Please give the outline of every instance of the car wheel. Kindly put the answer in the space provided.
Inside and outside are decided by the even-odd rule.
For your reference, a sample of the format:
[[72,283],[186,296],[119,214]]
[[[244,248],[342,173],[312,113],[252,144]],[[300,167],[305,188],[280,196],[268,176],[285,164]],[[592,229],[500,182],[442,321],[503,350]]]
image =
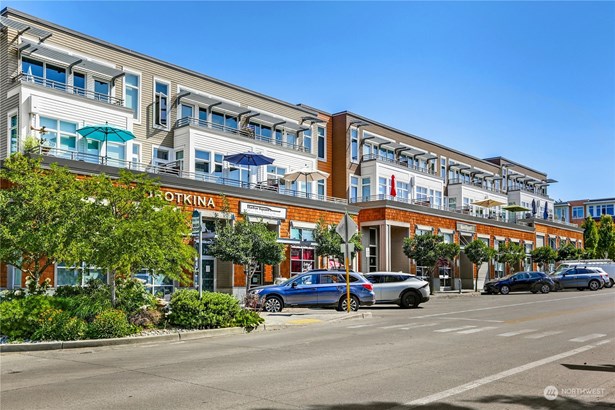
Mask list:
[[401,301],[401,307],[404,308],[418,307],[418,303],[419,304],[417,295],[412,292],[413,291],[409,291],[403,294]]
[[267,297],[267,298],[264,305],[264,310],[267,312],[273,313],[280,312],[283,310],[283,302],[279,297],[275,296],[270,296],[272,297]]
[[502,285],[500,289],[500,293],[503,295],[506,295],[510,293],[510,289],[509,286],[505,285]]
[[542,284],[540,288],[540,292],[544,294],[549,293],[550,291],[550,286],[547,284]]
[[[353,311],[358,311],[359,307],[359,301],[356,296],[352,295],[350,297],[350,310]],[[347,311],[347,297],[343,296],[340,300],[338,304],[338,311]]]
[[600,283],[596,280],[591,280],[588,285],[588,287],[591,291],[595,291],[599,289],[600,289]]
[[609,280],[605,285],[605,287],[610,288],[614,286],[615,282],[615,280],[611,279],[609,279]]

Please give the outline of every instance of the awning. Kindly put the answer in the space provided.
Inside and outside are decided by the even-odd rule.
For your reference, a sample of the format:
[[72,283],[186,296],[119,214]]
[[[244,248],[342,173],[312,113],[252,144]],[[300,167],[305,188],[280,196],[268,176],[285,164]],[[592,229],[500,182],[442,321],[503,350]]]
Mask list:
[[486,234],[477,234],[477,237],[483,239],[490,239],[490,235]]
[[487,175],[483,178],[493,180],[501,180],[504,179],[500,176],[491,175]]
[[414,157],[423,159],[427,161],[435,159],[437,159],[437,156],[429,153],[421,153],[419,154],[415,154]]
[[423,231],[433,231],[433,227],[429,226],[421,225],[417,224],[416,227],[416,229]]
[[490,175],[488,172],[484,171],[474,168],[472,168],[469,173],[474,176],[486,176]]
[[520,239],[514,238],[510,238],[510,241],[514,243],[519,243],[520,241]]
[[39,37],[39,40],[42,41],[46,39],[52,35],[52,33],[48,31],[38,28],[29,25],[24,23],[19,22],[3,16],[0,16],[0,28],[5,27],[11,28],[17,30],[21,34],[27,33],[27,34]]
[[188,100],[196,103],[202,106],[211,107],[211,106],[220,105],[222,102],[218,100],[208,97],[191,92],[181,92],[177,97],[177,101],[178,105],[181,100]]
[[364,134],[362,138],[362,141],[369,141],[374,143],[378,145],[385,143],[392,143],[393,141],[371,134],[367,133],[364,132]]
[[405,146],[402,146],[398,148],[397,147],[396,152],[407,156],[414,157],[417,155],[424,153],[424,152],[414,148]]
[[498,241],[505,241],[505,237],[499,236],[494,236],[494,239]]
[[251,110],[245,107],[243,107],[224,102],[220,103],[222,104],[216,105],[216,110],[219,110],[227,112],[239,116],[244,115],[251,112]]
[[316,229],[317,225],[316,223],[305,222],[299,221],[295,221],[291,220],[290,223],[292,228],[299,229],[308,229],[312,230]]
[[292,122],[288,122],[288,121],[281,125],[281,127],[293,132],[301,132],[307,130],[308,128]]
[[443,234],[454,234],[454,230],[452,229],[439,228],[439,232]]
[[88,61],[61,51],[27,40],[23,40],[19,49],[23,56],[36,56],[57,61],[73,67],[78,67],[82,69],[101,74],[111,78],[116,78],[125,75],[124,71],[92,61]]
[[467,165],[459,164],[450,164],[449,167],[449,169],[456,169],[460,171],[468,169],[472,168],[471,167]]
[[401,148],[405,148],[405,146],[397,142],[393,141],[386,141],[379,144],[379,147],[384,147],[388,149],[392,149],[396,151]]
[[281,221],[277,219],[265,218],[258,216],[254,216],[248,215],[247,218],[249,222],[260,223],[268,224],[269,225],[279,225]]
[[548,238],[554,239],[558,236],[551,234],[547,235],[550,237]]
[[261,113],[257,113],[257,115],[251,117],[251,119],[257,122],[262,123],[273,126],[274,125],[281,125],[287,122],[283,119],[276,117],[275,117]]

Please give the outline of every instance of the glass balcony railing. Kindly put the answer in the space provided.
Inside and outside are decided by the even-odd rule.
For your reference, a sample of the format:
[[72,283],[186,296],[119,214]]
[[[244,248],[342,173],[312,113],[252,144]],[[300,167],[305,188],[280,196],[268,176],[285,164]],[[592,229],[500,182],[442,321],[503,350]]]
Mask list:
[[527,187],[519,185],[508,186],[508,192],[519,191],[528,192],[532,194],[546,198],[550,197],[545,193],[537,189],[531,187]]
[[451,178],[447,181],[449,185],[458,184],[462,184],[464,185],[482,189],[483,190],[491,192],[498,193],[506,194],[506,190],[496,187],[492,185],[489,185],[483,181],[469,181],[462,178]]
[[374,160],[384,163],[393,164],[397,166],[403,167],[415,171],[433,176],[440,178],[435,171],[435,170],[430,167],[422,167],[412,164],[407,161],[398,160],[375,154],[365,154],[367,155],[362,155],[361,160],[363,162]]
[[304,146],[277,139],[272,137],[257,134],[251,127],[240,129],[219,124],[195,118],[188,117],[184,117],[177,120],[175,124],[175,128],[179,128],[187,126],[199,127],[200,128],[216,130],[224,133],[243,137],[244,138],[263,142],[284,148],[302,152],[307,152]]
[[24,83],[32,83],[47,88],[63,92],[64,93],[78,96],[115,105],[122,106],[123,104],[123,99],[122,99],[105,94],[96,92],[67,84],[32,75],[22,74],[15,78],[15,80]]
[[312,200],[343,204],[347,204],[348,200],[340,198],[294,190],[287,188],[277,179],[270,179],[254,183],[235,179],[222,177],[217,175],[199,172],[196,173],[183,170],[182,161],[171,162],[163,165],[155,165],[147,164],[115,158],[105,157],[94,154],[69,150],[41,145],[30,150],[30,153],[102,165],[161,175],[170,175],[188,179],[229,186],[243,188],[251,190],[275,192],[282,195],[292,196],[298,198],[306,198]]

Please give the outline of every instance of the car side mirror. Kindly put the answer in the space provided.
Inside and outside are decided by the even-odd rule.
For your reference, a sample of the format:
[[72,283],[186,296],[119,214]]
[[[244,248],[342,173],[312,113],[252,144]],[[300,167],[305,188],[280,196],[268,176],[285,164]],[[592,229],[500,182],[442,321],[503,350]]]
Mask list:
[[291,288],[296,288],[298,286],[297,282],[293,282],[291,286],[293,287]]

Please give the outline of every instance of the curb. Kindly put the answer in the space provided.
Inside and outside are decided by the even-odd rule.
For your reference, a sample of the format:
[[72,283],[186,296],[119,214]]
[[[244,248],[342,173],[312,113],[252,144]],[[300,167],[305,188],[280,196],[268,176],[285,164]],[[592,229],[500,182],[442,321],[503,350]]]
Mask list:
[[477,292],[471,291],[473,292],[464,292],[460,293],[456,292],[448,292],[436,293],[433,295],[430,295],[435,298],[448,298],[467,297],[465,296],[471,297],[480,296],[481,292]]
[[[306,326],[303,324],[264,324],[255,329],[248,331],[243,328],[237,327],[218,329],[210,329],[179,333],[145,336],[104,339],[95,339],[72,341],[42,342],[38,343],[0,344],[0,353],[57,350],[125,345],[159,342],[175,342],[229,335],[245,334],[255,332],[272,331],[286,329],[291,327]],[[372,317],[372,312],[362,312],[329,320],[326,322],[335,322],[343,320],[347,320]]]

